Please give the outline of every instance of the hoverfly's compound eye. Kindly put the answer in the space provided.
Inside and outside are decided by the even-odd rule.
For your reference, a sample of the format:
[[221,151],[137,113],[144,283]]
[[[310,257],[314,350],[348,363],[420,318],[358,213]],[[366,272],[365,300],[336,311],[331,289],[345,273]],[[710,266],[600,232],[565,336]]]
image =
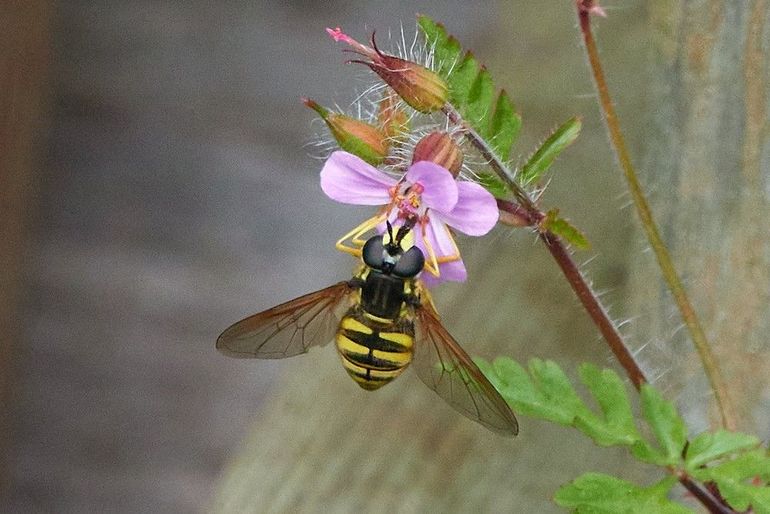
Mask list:
[[376,235],[367,240],[362,250],[362,255],[364,263],[371,268],[379,270],[383,269],[385,248],[383,242],[383,235]]
[[393,274],[402,278],[410,278],[414,277],[421,272],[424,266],[425,260],[423,253],[418,247],[414,246],[403,254],[393,268]]

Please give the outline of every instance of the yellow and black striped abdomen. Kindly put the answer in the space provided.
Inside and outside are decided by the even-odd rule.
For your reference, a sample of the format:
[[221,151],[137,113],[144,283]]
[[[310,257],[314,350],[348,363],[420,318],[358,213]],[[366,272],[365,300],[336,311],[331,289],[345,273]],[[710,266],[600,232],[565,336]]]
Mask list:
[[375,317],[366,313],[358,306],[352,308],[342,320],[336,338],[336,344],[344,367],[354,380],[363,388],[369,390],[378,389],[398,376],[412,360],[412,351],[414,339],[414,329],[413,322],[402,317],[395,320],[389,320]]

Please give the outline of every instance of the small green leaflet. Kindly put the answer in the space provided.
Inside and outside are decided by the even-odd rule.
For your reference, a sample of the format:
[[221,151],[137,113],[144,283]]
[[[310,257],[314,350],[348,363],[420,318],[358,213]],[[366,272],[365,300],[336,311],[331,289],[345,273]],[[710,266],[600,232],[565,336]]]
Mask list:
[[720,492],[733,508],[739,511],[745,511],[751,506],[756,514],[770,514],[770,487],[766,485],[770,479],[770,456],[767,449],[762,448],[744,453],[733,459],[723,462],[711,467],[692,470],[692,475],[700,481],[715,481],[719,487]]
[[504,161],[508,160],[510,156],[510,151],[512,146],[516,140],[521,127],[521,117],[515,112],[515,108],[513,103],[505,90],[501,90],[500,94],[498,95],[493,117],[492,117],[489,128],[489,142],[497,154]]
[[571,508],[578,514],[615,514],[619,513],[632,514],[683,514],[693,512],[688,509],[667,499],[667,493],[677,481],[674,477],[668,477],[660,482],[649,487],[641,487],[615,477],[598,473],[586,473],[558,490],[554,498],[557,504],[564,507]]
[[549,168],[561,152],[575,141],[580,132],[582,124],[579,118],[571,118],[552,133],[543,143],[537,151],[533,154],[522,168],[519,174],[519,181],[523,184],[528,184],[537,181]]
[[495,175],[488,173],[479,173],[476,178],[477,182],[481,185],[497,198],[504,198],[507,196],[508,192],[507,186]]
[[600,370],[592,364],[585,363],[580,366],[579,373],[582,381],[587,387],[599,406],[604,417],[594,416],[587,419],[578,418],[577,422],[585,424],[585,426],[578,426],[584,433],[591,434],[593,439],[603,445],[623,444],[630,445],[640,439],[634,420],[629,399],[624,384],[617,374],[608,369]]
[[564,425],[572,425],[578,411],[586,412],[587,410],[563,372],[554,362],[534,359],[530,362],[530,374],[518,363],[511,359],[503,357],[496,359],[492,365],[479,359],[476,363],[506,400],[517,412]]
[[714,433],[705,432],[700,434],[691,441],[687,449],[685,463],[688,471],[692,471],[707,463],[730,454],[753,448],[759,445],[759,440],[754,436],[741,433],[729,432],[725,430],[720,430]]
[[684,422],[677,412],[673,404],[665,400],[658,391],[648,384],[644,384],[641,388],[642,412],[647,422],[650,426],[667,460],[665,464],[678,465],[682,458],[682,453],[687,437],[687,432]]
[[611,370],[600,371],[592,365],[584,364],[580,370],[581,378],[600,406],[601,414],[594,413],[582,400],[562,370],[555,362],[532,359],[529,364],[529,373],[518,363],[511,359],[502,357],[489,364],[482,360],[476,361],[480,368],[516,411],[534,417],[577,428],[601,446],[622,445],[631,445],[640,440],[634,421],[627,393],[620,377]]
[[565,219],[558,217],[559,209],[551,209],[546,214],[546,216],[540,224],[542,228],[551,232],[563,238],[571,244],[580,249],[586,249],[590,247],[590,243],[584,234]]
[[515,111],[514,105],[505,91],[501,91],[495,98],[495,87],[490,74],[475,58],[471,52],[462,53],[462,49],[458,41],[447,33],[444,26],[421,14],[418,18],[418,24],[426,39],[428,46],[433,49],[435,70],[448,82],[451,103],[475,131],[491,145],[498,158],[504,162],[510,158],[510,150],[518,135],[521,125],[521,118]]

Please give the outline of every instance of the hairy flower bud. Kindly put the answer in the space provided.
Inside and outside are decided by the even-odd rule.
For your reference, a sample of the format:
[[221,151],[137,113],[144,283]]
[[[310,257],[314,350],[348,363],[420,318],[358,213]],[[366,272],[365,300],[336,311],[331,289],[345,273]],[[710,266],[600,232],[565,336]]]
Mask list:
[[416,110],[423,113],[435,112],[443,108],[448,100],[448,88],[446,82],[434,72],[416,63],[384,54],[378,53],[377,58],[370,62],[363,62],[368,66],[385,82],[398,93],[401,98],[409,105]]
[[456,178],[463,164],[463,154],[458,144],[454,141],[450,135],[445,132],[436,131],[429,134],[422,138],[416,145],[413,154],[412,163],[423,161],[428,161],[436,163],[449,171]]
[[436,73],[417,63],[382,53],[377,47],[373,35],[371,40],[372,48],[368,47],[357,42],[338,28],[326,30],[335,41],[342,41],[350,45],[354,52],[369,60],[353,60],[349,61],[366,65],[394,90],[409,105],[416,110],[423,113],[429,113],[437,111],[444,107],[448,99],[448,87],[445,81]]
[[340,114],[331,112],[310,99],[302,98],[303,103],[317,112],[327,125],[332,135],[342,149],[361,158],[365,161],[375,166],[381,164],[388,155],[388,140],[386,136],[380,129],[362,121]]

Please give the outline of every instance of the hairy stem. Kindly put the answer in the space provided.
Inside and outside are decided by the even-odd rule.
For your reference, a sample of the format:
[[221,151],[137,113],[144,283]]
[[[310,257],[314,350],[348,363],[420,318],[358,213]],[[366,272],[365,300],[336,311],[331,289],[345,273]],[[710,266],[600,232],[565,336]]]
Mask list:
[[706,486],[692,479],[685,472],[675,472],[680,483],[713,514],[736,514],[736,511],[727,506]]
[[599,97],[600,106],[606,122],[612,145],[624,174],[635,206],[648,240],[655,254],[664,279],[676,303],[696,349],[715,395],[723,427],[734,431],[736,426],[734,412],[719,368],[698,318],[675,269],[668,251],[660,235],[649,206],[631,161],[613,104],[611,100],[595,41],[592,34],[590,20],[591,9],[594,5],[594,0],[578,0],[577,7],[580,27],[591,70]]
[[498,200],[498,206],[501,210],[512,214],[538,229],[540,238],[546,246],[585,309],[634,385],[638,390],[646,380],[641,368],[596,295],[583,276],[561,238],[552,232],[541,228],[540,223],[545,217],[545,213],[539,210],[529,196],[514,179],[512,171],[498,158],[483,138],[465,122],[454,107],[448,105],[443,109],[451,122],[463,127],[465,136],[487,161],[496,174],[502,179],[513,193],[517,203]]

